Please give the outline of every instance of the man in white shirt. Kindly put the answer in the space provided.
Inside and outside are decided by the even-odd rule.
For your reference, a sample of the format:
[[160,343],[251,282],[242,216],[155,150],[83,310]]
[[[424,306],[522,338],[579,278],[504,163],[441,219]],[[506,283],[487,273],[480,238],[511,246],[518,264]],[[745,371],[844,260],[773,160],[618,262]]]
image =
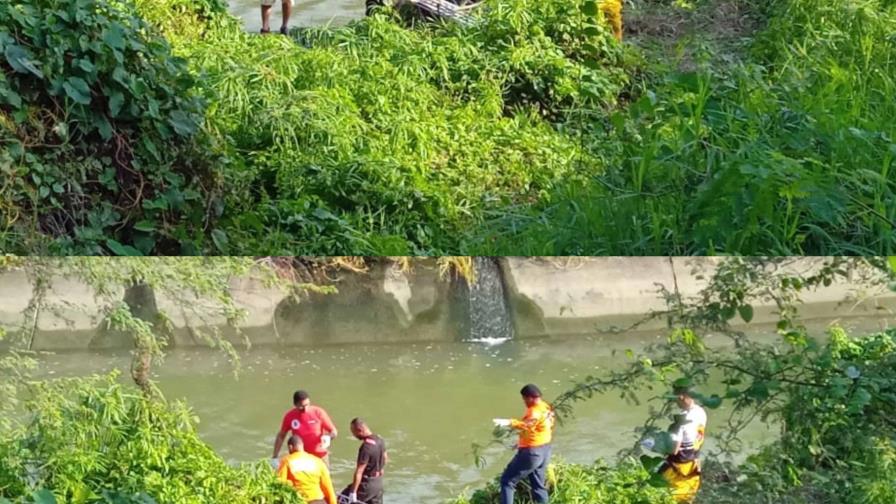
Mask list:
[[707,417],[705,410],[692,398],[688,385],[675,385],[674,392],[677,404],[681,409],[680,413],[675,416],[675,422],[668,432],[675,443],[674,448],[658,471],[669,482],[673,496],[677,502],[688,503],[693,500],[699,488],[701,475],[699,456],[704,442]]
[[677,429],[670,433],[677,445],[672,455],[682,461],[697,460],[704,441],[707,418],[706,411],[691,397],[687,387],[676,388],[676,401],[681,410],[678,416]]

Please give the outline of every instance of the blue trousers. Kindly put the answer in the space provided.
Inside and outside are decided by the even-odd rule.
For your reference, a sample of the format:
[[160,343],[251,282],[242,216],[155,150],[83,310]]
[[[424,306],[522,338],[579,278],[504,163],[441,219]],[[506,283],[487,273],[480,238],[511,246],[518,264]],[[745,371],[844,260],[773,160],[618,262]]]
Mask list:
[[515,490],[517,483],[527,476],[530,484],[533,499],[536,503],[543,504],[550,502],[546,486],[546,475],[551,453],[551,444],[531,448],[520,448],[502,474],[500,481],[501,488],[500,499],[500,504],[513,504]]

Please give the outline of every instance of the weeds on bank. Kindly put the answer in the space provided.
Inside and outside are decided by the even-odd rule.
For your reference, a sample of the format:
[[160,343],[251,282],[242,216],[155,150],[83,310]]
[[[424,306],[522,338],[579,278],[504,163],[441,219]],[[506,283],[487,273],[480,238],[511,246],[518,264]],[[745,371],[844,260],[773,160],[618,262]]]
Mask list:
[[896,7],[892,2],[792,0],[754,5],[768,22],[750,46],[750,62],[723,69],[710,67],[667,75],[626,110],[611,115],[603,124],[596,115],[587,150],[604,153],[606,170],[585,184],[572,184],[552,194],[551,204],[495,215],[490,225],[469,247],[476,252],[528,254],[597,254],[706,253],[721,252],[795,254],[866,254],[896,250],[896,176],[892,173],[896,152],[896,100],[896,40],[892,35],[896,20]]
[[[728,63],[688,48],[686,64],[671,70],[665,52],[644,54],[614,41],[593,1],[493,0],[481,8],[472,27],[443,23],[404,25],[389,8],[346,27],[296,31],[291,38],[247,35],[217,0],[136,0],[136,6],[119,2],[92,9],[97,0],[63,3],[44,0],[7,8],[0,34],[4,57],[0,96],[0,171],[0,248],[15,251],[45,250],[74,253],[374,254],[441,253],[496,254],[888,253],[896,248],[894,77],[896,6],[887,0],[833,0],[647,2],[668,9],[710,9],[721,22],[731,4],[763,25],[745,51]],[[62,27],[72,8],[89,12],[99,38],[121,31],[123,48],[96,51],[75,47],[77,26],[47,35],[29,20],[43,17]],[[70,47],[71,61],[51,55],[53,46]],[[709,51],[730,46],[713,33]],[[112,84],[119,72],[141,85]],[[134,57],[135,47],[145,47],[147,58]],[[699,28],[692,46],[702,45]]]

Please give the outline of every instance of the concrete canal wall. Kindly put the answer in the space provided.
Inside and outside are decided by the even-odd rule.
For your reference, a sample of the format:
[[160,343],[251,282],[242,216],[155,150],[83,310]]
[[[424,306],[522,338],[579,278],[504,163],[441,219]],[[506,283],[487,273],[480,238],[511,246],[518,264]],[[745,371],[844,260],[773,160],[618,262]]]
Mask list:
[[[231,283],[236,302],[248,313],[242,329],[254,344],[335,344],[385,342],[449,341],[464,338],[463,321],[468,304],[458,302],[457,280],[441,278],[434,259],[415,260],[410,271],[388,262],[374,263],[367,273],[342,272],[333,277],[338,294],[309,294],[296,302],[277,289],[266,287],[254,278],[239,278]],[[613,327],[626,327],[666,305],[658,293],[659,283],[670,288],[677,282],[679,291],[686,296],[698,293],[721,258],[605,257],[597,258],[498,258],[516,337],[583,336]],[[30,301],[31,285],[22,272],[0,273],[0,324],[12,330],[24,322],[37,325],[31,347],[36,350],[63,350],[131,346],[128,336],[111,334],[103,322],[104,308],[86,285],[64,278],[54,278],[47,302],[33,320],[24,321],[22,314]],[[804,295],[803,318],[878,317],[896,313],[896,295],[891,292],[860,293],[857,286],[845,281]],[[152,302],[172,318],[175,328],[173,346],[205,345],[195,329],[224,322],[212,316],[198,318],[171,300],[158,295]],[[754,324],[775,321],[773,306],[755,306]],[[806,258],[791,267],[806,270],[817,265],[818,259]],[[846,298],[858,293],[863,301],[843,303]],[[224,331],[231,340],[240,341],[232,331]],[[645,328],[661,328],[659,320]]]

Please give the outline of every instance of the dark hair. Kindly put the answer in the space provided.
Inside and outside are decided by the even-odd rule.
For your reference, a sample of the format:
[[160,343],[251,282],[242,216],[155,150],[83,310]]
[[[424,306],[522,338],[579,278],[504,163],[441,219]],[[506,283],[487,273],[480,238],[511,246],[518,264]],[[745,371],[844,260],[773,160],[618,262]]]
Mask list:
[[351,426],[358,428],[365,427],[366,425],[365,421],[361,418],[359,417],[355,417],[351,422]]
[[290,446],[296,448],[303,448],[303,442],[301,438],[295,435],[291,435],[287,442],[289,447]]
[[673,387],[673,394],[678,395],[685,395],[691,398],[691,387],[687,385],[683,384],[678,384]]
[[520,392],[522,396],[532,398],[538,398],[542,397],[542,393],[536,385],[532,384],[527,384],[522,388]]
[[297,390],[293,395],[293,401],[294,405],[298,405],[299,404],[310,397],[308,393],[306,391],[302,390]]

